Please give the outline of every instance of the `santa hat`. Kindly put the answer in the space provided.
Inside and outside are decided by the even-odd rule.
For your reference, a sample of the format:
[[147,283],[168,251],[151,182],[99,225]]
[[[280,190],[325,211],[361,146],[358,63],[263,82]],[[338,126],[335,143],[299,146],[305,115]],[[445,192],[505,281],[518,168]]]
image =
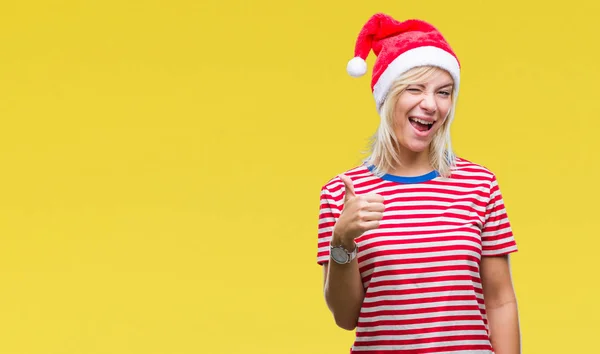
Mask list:
[[414,19],[400,22],[385,14],[379,13],[372,16],[363,27],[358,36],[355,47],[354,56],[348,63],[347,68],[348,73],[354,77],[359,77],[367,73],[366,59],[371,49],[377,57],[373,69],[371,87],[376,103],[377,111],[379,111],[393,83],[401,74],[415,67],[429,65],[445,69],[452,77],[454,81],[454,90],[455,99],[458,92],[460,80],[460,64],[455,54],[439,31],[430,24],[424,21]]

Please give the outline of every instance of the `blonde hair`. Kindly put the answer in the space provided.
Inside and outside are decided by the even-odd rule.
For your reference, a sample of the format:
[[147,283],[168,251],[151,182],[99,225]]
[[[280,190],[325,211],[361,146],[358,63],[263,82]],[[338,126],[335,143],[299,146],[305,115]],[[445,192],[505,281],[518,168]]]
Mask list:
[[[399,143],[393,130],[394,110],[399,95],[405,90],[408,85],[421,83],[442,69],[431,66],[420,66],[403,73],[393,84],[388,93],[386,98],[381,107],[380,114],[381,122],[376,132],[371,138],[369,155],[363,162],[374,167],[371,171],[378,176],[382,176],[394,168],[394,165],[402,165],[397,151],[402,148]],[[454,116],[456,105],[457,88],[455,86],[452,93],[452,105],[442,126],[433,138],[430,147],[430,162],[433,168],[443,177],[449,177],[456,158],[451,147],[450,126]]]

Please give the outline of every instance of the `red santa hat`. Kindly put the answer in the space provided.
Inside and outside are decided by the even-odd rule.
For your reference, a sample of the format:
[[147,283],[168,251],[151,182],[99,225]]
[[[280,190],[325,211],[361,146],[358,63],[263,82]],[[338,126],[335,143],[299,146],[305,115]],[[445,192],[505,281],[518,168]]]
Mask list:
[[439,31],[433,26],[425,21],[413,19],[400,22],[385,14],[379,13],[372,16],[363,27],[358,36],[355,47],[354,56],[348,63],[347,68],[348,73],[354,77],[359,77],[367,73],[366,59],[371,49],[377,57],[373,69],[371,87],[376,103],[377,111],[379,111],[394,81],[403,73],[415,67],[429,65],[444,69],[451,75],[454,81],[454,90],[455,99],[458,92],[460,81],[460,64],[454,52]]

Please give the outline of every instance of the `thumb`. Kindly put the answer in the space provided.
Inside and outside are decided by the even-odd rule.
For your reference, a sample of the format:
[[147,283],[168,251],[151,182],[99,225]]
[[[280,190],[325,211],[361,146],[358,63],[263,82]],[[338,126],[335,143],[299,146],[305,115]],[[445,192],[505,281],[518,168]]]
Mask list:
[[342,174],[339,176],[345,186],[345,194],[344,203],[346,202],[350,199],[355,197],[356,196],[352,180],[348,177]]

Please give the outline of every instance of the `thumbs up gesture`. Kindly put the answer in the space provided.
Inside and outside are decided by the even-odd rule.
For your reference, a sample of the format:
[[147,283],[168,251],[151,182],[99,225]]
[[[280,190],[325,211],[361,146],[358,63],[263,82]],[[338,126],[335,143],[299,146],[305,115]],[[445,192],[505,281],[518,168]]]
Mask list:
[[355,238],[359,237],[366,231],[378,228],[383,217],[384,205],[384,200],[383,196],[373,193],[356,196],[352,180],[343,174],[338,177],[340,177],[345,186],[345,191],[344,206],[340,216],[333,230],[333,239],[344,244],[352,244]]

